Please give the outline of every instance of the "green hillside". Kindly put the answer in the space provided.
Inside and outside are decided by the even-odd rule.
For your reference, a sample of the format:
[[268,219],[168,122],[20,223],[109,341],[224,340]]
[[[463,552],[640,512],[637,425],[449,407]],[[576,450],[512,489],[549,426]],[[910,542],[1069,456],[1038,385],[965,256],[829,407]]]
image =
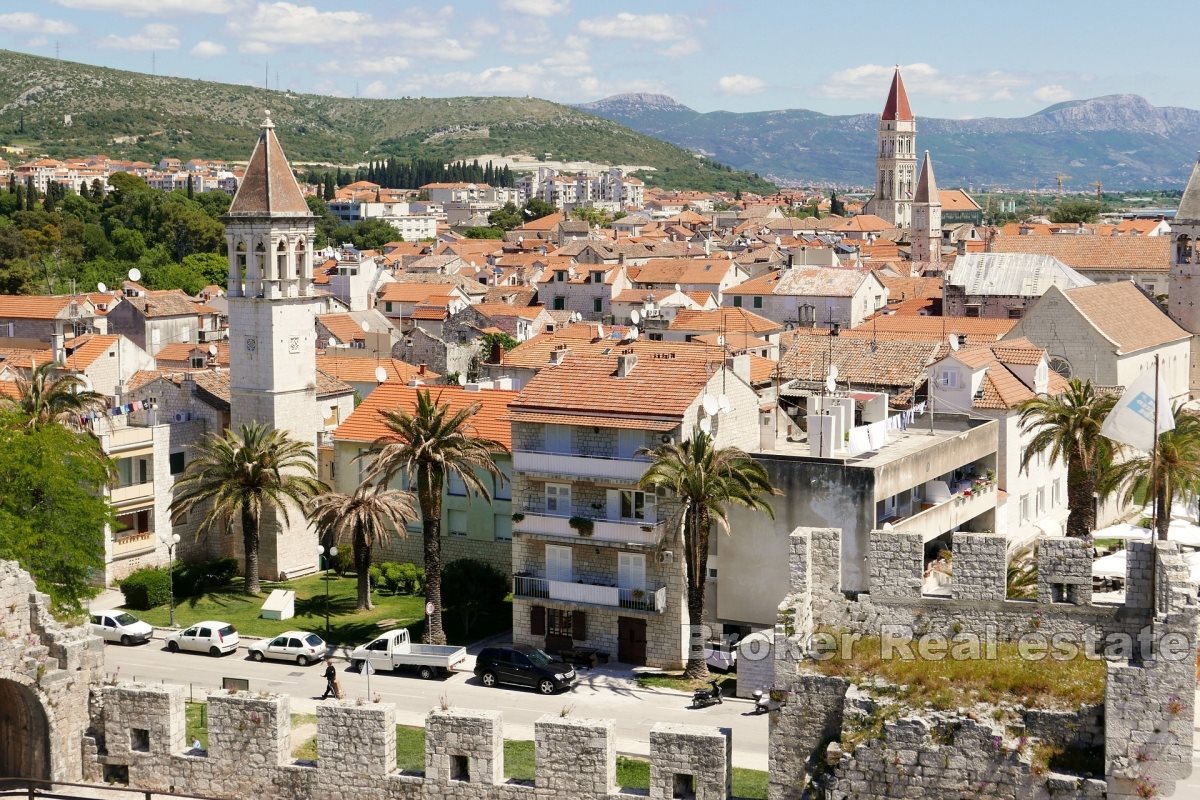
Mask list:
[[292,161],[351,164],[388,156],[460,159],[486,154],[548,154],[555,159],[583,159],[616,164],[645,164],[656,169],[641,176],[649,183],[676,188],[770,191],[774,187],[752,175],[697,158],[681,148],[570,107],[533,98],[458,97],[387,100],[352,99],[265,90],[261,88],[134,73],[0,50],[0,142],[55,156],[100,154],[157,161],[160,157],[246,159],[265,109],[269,109]]

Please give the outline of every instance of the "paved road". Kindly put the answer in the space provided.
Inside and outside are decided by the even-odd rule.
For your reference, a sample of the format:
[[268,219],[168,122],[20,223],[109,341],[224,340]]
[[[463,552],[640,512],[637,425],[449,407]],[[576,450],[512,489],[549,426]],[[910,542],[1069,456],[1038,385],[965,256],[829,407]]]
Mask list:
[[[650,728],[658,721],[730,727],[733,732],[733,761],[736,766],[765,770],[767,766],[767,715],[752,716],[750,700],[727,699],[723,704],[699,710],[689,710],[690,697],[674,692],[639,689],[626,680],[582,669],[581,682],[568,693],[546,697],[529,690],[508,688],[485,689],[470,673],[457,673],[444,680],[424,681],[412,675],[379,673],[370,677],[370,692],[397,706],[397,723],[423,726],[425,715],[445,696],[457,707],[502,711],[506,738],[533,739],[533,722],[546,713],[557,714],[570,705],[573,717],[615,719],[618,752],[648,755]],[[251,689],[291,695],[293,712],[313,712],[324,686],[319,665],[303,668],[281,662],[256,663],[247,659],[245,648],[219,659],[200,654],[168,653],[159,638],[143,646],[128,647],[106,644],[106,672],[118,671],[119,679],[183,684],[199,698],[211,688],[219,688],[223,677],[249,678]],[[345,661],[339,661],[340,682],[347,697],[367,697],[367,677],[347,669]]]

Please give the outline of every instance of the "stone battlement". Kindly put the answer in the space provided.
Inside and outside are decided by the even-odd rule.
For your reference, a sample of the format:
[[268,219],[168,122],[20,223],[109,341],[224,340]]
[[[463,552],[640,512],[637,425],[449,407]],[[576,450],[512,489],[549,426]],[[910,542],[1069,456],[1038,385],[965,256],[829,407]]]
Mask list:
[[[363,798],[466,798],[517,800],[560,798],[612,798],[617,796],[614,722],[546,715],[535,723],[536,780],[532,784],[504,779],[504,728],[501,713],[452,708],[431,710],[426,720],[425,768],[423,776],[397,772],[395,707],[391,704],[326,701],[317,707],[317,762],[293,760],[289,697],[269,694],[219,691],[208,696],[208,752],[191,751],[185,739],[185,695],[183,687],[128,684],[96,687],[92,735],[84,739],[86,779],[95,783],[118,776],[139,789],[223,797],[299,800],[348,795]],[[731,741],[729,729],[657,723],[650,732],[651,798],[697,797],[715,799],[729,796]]]

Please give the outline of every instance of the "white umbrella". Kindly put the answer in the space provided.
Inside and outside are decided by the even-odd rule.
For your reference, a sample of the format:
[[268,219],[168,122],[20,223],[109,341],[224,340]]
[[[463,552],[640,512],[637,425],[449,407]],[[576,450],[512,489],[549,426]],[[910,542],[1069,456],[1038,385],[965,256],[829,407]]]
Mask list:
[[1097,559],[1093,562],[1092,573],[1095,578],[1115,578],[1124,579],[1126,575],[1126,551],[1122,550],[1117,552]]

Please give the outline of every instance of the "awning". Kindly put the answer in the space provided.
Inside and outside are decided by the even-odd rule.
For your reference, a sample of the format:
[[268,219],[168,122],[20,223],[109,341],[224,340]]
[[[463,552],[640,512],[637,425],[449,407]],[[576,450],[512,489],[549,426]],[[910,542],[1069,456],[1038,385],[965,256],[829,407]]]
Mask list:
[[624,429],[634,429],[661,432],[671,431],[682,424],[681,420],[648,419],[630,416],[612,417],[534,412],[510,411],[507,417],[508,421],[539,424],[555,424]]

